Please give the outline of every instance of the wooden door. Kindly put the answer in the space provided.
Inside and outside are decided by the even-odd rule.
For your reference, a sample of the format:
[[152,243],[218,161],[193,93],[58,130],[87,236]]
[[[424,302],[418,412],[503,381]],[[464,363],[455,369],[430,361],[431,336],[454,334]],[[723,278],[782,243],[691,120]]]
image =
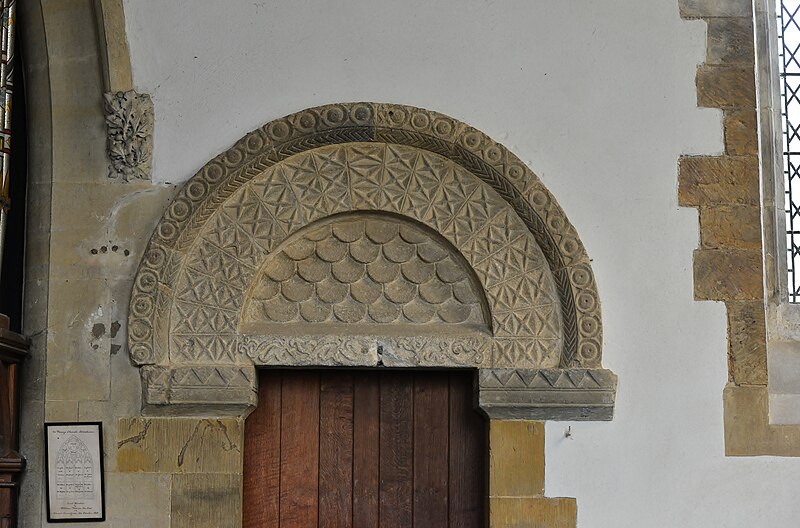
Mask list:
[[478,528],[486,526],[485,513],[486,422],[472,408],[472,375],[468,372],[267,370],[260,373],[259,405],[246,421],[244,464],[243,528],[447,528]]

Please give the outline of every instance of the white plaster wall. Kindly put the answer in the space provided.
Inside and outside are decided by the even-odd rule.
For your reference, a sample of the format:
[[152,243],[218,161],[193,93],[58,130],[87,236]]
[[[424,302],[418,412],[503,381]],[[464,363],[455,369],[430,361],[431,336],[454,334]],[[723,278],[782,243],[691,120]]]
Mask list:
[[[620,375],[616,416],[611,423],[547,424],[547,495],[577,497],[580,528],[673,527],[690,528],[796,526],[800,507],[795,495],[800,459],[723,457],[722,390],[726,380],[726,331],[723,305],[693,302],[691,261],[698,230],[695,210],[677,208],[677,157],[682,153],[719,153],[723,147],[719,111],[695,109],[694,70],[705,54],[704,23],[680,21],[676,0],[436,0],[354,0],[334,2],[247,0],[124,0],[136,89],[152,94],[156,113],[154,179],[181,182],[245,133],[273,119],[310,106],[339,101],[388,101],[430,108],[466,121],[507,145],[539,174],[574,222],[593,260],[603,306],[605,333],[604,364]],[[568,424],[572,426],[572,438],[563,437]]]

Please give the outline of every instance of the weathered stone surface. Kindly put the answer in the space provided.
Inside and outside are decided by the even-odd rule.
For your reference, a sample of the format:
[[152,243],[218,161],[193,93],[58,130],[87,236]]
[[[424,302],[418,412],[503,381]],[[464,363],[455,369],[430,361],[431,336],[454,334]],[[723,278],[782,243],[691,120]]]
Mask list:
[[174,475],[172,479],[171,506],[171,521],[170,528],[240,528],[242,520],[241,502],[242,490],[242,480],[241,475],[224,474],[207,474],[197,473]]
[[534,421],[517,421],[491,420],[489,427],[489,497],[522,497],[543,495],[545,482],[544,422]]
[[698,106],[709,108],[755,108],[755,81],[754,70],[752,66],[731,66],[705,65],[698,66],[696,82]]
[[51,279],[48,312],[48,326],[47,380],[46,387],[47,400],[104,400],[109,397],[110,383],[110,356],[108,349],[95,342],[95,325],[108,323],[102,307],[110,305],[109,291],[105,283],[91,280],[59,280]]
[[45,419],[49,422],[57,422],[62,421],[66,422],[78,420],[78,401],[72,400],[47,400],[45,407]]
[[762,257],[760,251],[736,250],[707,250],[701,249],[694,252],[694,271],[695,299],[700,300],[718,300],[729,301],[756,300],[763,298],[762,269]]
[[170,521],[171,484],[173,476],[166,474],[122,473],[110,472],[106,467],[106,480],[105,485],[108,523],[115,528],[171,528]]
[[680,13],[683,18],[724,17],[750,17],[752,13],[752,3],[748,0],[679,0]]
[[574,498],[518,497],[493,497],[489,499],[490,519],[490,526],[494,527],[537,528],[575,528],[577,524],[577,504]]
[[754,157],[702,156],[684,156],[679,161],[679,183],[678,194],[680,206],[700,206],[734,204],[744,204],[758,206],[760,200],[758,159]]
[[747,205],[720,205],[722,206],[700,208],[700,225],[701,247],[705,249],[734,249],[761,250],[761,211],[759,207]]
[[478,407],[493,420],[612,420],[617,378],[611,371],[599,369],[544,369],[540,370],[518,369],[480,369],[478,376]]
[[707,22],[707,34],[708,38],[706,63],[711,64],[754,64],[753,27],[752,18],[709,18]]
[[724,131],[726,152],[731,155],[740,156],[738,155],[754,156],[758,155],[757,115],[755,109],[747,109],[743,110],[726,110],[724,116]]
[[757,456],[761,455],[782,456],[800,456],[800,428],[795,425],[770,425],[768,421],[769,413],[769,397],[767,387],[747,386],[739,387],[729,383],[724,392],[724,406],[725,452],[727,456]]
[[117,426],[117,467],[119,472],[200,473],[226,473],[241,474],[242,468],[243,421],[239,419],[209,419],[137,417],[119,419]]
[[763,301],[751,302],[726,302],[728,311],[729,343],[729,380],[736,385],[753,385],[766,386],[768,381],[767,370],[767,357],[765,315]]

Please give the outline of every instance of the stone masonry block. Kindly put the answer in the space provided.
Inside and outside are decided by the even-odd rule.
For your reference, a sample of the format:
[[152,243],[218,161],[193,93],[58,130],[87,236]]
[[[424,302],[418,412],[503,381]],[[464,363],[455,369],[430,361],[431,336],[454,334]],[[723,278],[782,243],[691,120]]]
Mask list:
[[767,387],[740,387],[728,383],[723,395],[724,407],[725,452],[726,456],[754,456],[765,455],[791,457],[800,456],[800,427],[793,425],[769,425],[768,420],[769,414],[768,391]]
[[544,491],[544,469],[545,465],[544,438],[544,422],[491,420],[489,428],[490,432],[490,474],[489,495],[495,497],[543,496]]
[[110,526],[117,528],[170,528],[170,491],[172,475],[119,473],[107,471],[106,492],[107,519]]
[[577,504],[574,498],[554,498],[532,497],[519,498],[515,497],[492,497],[489,502],[491,527],[548,528],[575,528],[577,524]]
[[708,39],[707,50],[707,64],[754,64],[753,26],[751,18],[710,18],[708,22],[707,35]]
[[121,472],[198,473],[230,473],[241,474],[242,468],[243,421],[238,419],[202,419],[162,417],[120,418],[117,425],[117,469]]
[[738,155],[758,156],[757,115],[755,109],[746,109],[744,110],[725,110],[724,125],[725,145],[726,151],[729,155],[740,156]]
[[747,0],[679,0],[680,14],[683,18],[731,17],[750,17],[752,12],[752,6],[751,1]]
[[216,474],[201,474],[182,474],[173,476],[171,498],[171,528],[240,528],[242,521],[241,501],[242,487],[242,475]]
[[767,361],[765,315],[763,301],[727,303],[729,332],[729,380],[738,386],[747,385],[767,386]]
[[723,205],[721,206],[700,208],[700,225],[701,247],[705,249],[718,249],[723,248],[734,249],[761,250],[761,211],[758,206],[746,205]]
[[696,80],[697,90],[697,103],[699,107],[714,108],[755,108],[755,78],[753,65],[745,66],[729,66],[707,65],[703,64],[698,67]]
[[757,157],[703,156],[686,156],[679,160],[679,185],[678,192],[680,206],[693,206],[731,204],[744,204],[757,206],[760,202],[759,185],[759,169]]
[[715,300],[728,301],[757,300],[763,296],[762,275],[762,260],[760,251],[738,250],[701,249],[694,251],[694,273],[695,295],[696,300]]

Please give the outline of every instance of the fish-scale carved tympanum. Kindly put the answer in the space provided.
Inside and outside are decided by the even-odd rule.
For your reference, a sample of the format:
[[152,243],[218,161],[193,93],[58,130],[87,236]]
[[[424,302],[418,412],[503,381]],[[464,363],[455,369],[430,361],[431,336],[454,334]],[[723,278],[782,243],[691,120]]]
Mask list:
[[[412,366],[508,369],[599,369],[601,336],[600,308],[590,262],[572,225],[537,177],[505,148],[465,124],[434,112],[396,105],[354,103],[310,109],[265,125],[207,164],[178,194],[155,230],[136,275],[131,300],[128,330],[131,359],[142,368],[145,404],[252,405],[255,400],[254,366]],[[563,408],[590,405],[581,395],[597,387],[555,385],[545,391],[564,391]],[[614,390],[605,380],[601,390]]]
[[314,328],[320,333],[337,332],[352,334],[368,329],[396,334],[408,333],[412,335],[429,330],[439,333],[445,330],[442,325],[454,330],[474,328],[489,332],[489,323],[485,317],[481,291],[466,262],[444,239],[437,240],[430,230],[393,217],[357,214],[314,225],[293,237],[269,257],[259,272],[244,306],[242,328],[247,334],[306,332]]

